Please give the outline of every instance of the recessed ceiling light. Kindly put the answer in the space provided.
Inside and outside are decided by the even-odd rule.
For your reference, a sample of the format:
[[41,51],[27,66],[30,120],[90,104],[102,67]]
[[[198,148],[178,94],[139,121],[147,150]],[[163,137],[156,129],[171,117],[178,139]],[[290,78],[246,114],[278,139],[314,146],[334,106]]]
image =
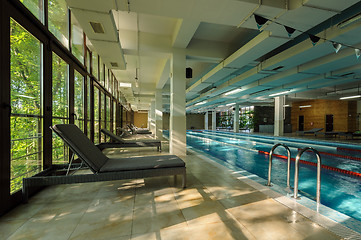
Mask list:
[[120,82],[119,85],[119,87],[130,88],[131,87],[131,83],[124,83]]
[[361,97],[361,95],[355,95],[355,96],[341,97],[340,100],[348,99],[357,98]]
[[284,94],[291,92],[291,90],[287,90],[287,91],[276,93],[268,95],[270,96],[276,96]]

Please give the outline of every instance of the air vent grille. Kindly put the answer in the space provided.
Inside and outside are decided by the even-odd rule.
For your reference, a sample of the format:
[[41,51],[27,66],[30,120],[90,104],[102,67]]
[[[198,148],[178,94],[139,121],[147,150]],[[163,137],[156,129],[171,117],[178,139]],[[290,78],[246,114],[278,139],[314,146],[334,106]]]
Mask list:
[[118,63],[114,62],[110,62],[110,63],[112,67],[117,68],[118,67]]
[[280,69],[284,68],[284,66],[279,66],[273,69],[272,70],[272,71],[276,71]]
[[104,32],[105,34],[104,29],[101,23],[93,22],[89,22],[94,32],[95,33],[99,33],[104,34]]

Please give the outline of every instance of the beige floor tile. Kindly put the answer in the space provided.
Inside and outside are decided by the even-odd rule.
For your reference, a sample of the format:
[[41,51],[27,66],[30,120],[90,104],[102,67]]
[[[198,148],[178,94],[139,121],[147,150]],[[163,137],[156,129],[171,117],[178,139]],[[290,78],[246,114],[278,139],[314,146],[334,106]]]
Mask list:
[[213,240],[223,239],[221,240],[236,239],[244,240],[249,239],[255,239],[245,228],[239,227],[237,223],[230,221],[218,223],[212,223],[204,225],[196,225],[190,226],[184,229],[171,229],[161,230],[161,239],[172,239],[186,240],[184,239],[210,240],[215,239]]
[[135,209],[134,212],[132,231],[132,234],[140,234],[159,231],[163,229],[182,228],[187,226],[186,221],[182,213],[179,209],[175,209],[163,208],[159,210],[152,208],[144,208]]
[[87,223],[85,222],[79,223],[69,239],[75,240],[76,239],[90,239],[94,240],[115,239],[130,239],[132,221],[130,220],[113,219],[105,222],[104,220],[100,221]]
[[29,204],[24,204],[20,205],[14,209],[3,216],[1,216],[0,220],[4,221],[15,220],[27,220],[31,218],[33,216],[39,211],[46,206],[46,203],[32,203],[34,204],[27,203]]
[[47,219],[31,219],[24,224],[7,239],[11,240],[24,239],[30,240],[35,239],[47,239],[62,240],[68,239],[71,234],[79,221],[82,215],[83,214],[71,214],[63,216],[57,216],[53,218]]
[[[173,176],[142,179],[63,185],[48,187],[30,199],[29,204],[22,205],[0,218],[0,240],[10,235],[10,239],[133,239],[163,239],[263,239],[320,239],[331,240],[340,238],[330,232],[256,190],[252,187],[236,178],[228,169],[214,165],[201,159],[196,155],[192,153],[184,158],[187,163],[187,189],[180,188],[181,176],[177,176],[177,185],[175,185]],[[168,145],[163,143],[163,152],[159,153],[152,149],[106,149],[107,153],[117,157],[124,157],[138,155],[146,155],[167,154]]]
[[149,232],[151,233],[135,234],[131,236],[131,240],[154,240],[161,239],[160,236],[160,232]]
[[69,201],[67,202],[50,202],[50,203],[46,205],[35,214],[32,217],[32,219],[43,220],[47,219],[49,220],[53,218],[55,218],[59,216],[64,216],[72,214],[84,214],[85,212],[88,208],[90,201],[85,201],[81,203],[83,204],[79,204]]
[[205,201],[198,205],[197,205],[187,208],[185,208],[181,210],[189,226],[196,225],[213,223],[225,221],[229,220],[228,215],[225,210],[225,209],[219,202],[215,201]]
[[220,203],[227,209],[239,206],[248,204],[253,203],[267,199],[269,198],[264,194],[260,192],[256,191],[252,192],[241,195],[227,198],[219,199]]
[[6,239],[12,234],[28,220],[10,220],[8,221],[0,221],[0,239]]

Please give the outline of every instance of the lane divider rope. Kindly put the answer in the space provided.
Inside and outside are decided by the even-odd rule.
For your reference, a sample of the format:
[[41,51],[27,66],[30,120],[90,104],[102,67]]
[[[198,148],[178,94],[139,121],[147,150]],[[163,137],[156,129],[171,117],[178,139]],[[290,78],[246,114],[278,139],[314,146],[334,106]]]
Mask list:
[[[361,173],[359,173],[348,170],[338,168],[325,165],[320,166],[325,169],[333,171],[342,173],[353,176],[360,177],[361,179]],[[317,166],[317,164],[316,163],[302,160],[300,160],[300,163],[313,166]],[[287,159],[287,156],[280,155],[278,154],[273,154],[273,156],[278,157],[282,159]],[[264,151],[260,150],[259,149],[259,153],[262,154],[269,155],[269,152]],[[292,161],[295,161],[295,158],[291,158]]]

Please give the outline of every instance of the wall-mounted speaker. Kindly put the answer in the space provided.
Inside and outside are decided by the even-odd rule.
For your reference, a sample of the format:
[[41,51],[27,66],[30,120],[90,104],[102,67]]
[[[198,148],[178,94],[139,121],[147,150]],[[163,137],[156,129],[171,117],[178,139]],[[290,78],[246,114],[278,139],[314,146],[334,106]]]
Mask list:
[[192,68],[186,68],[186,78],[192,78]]

